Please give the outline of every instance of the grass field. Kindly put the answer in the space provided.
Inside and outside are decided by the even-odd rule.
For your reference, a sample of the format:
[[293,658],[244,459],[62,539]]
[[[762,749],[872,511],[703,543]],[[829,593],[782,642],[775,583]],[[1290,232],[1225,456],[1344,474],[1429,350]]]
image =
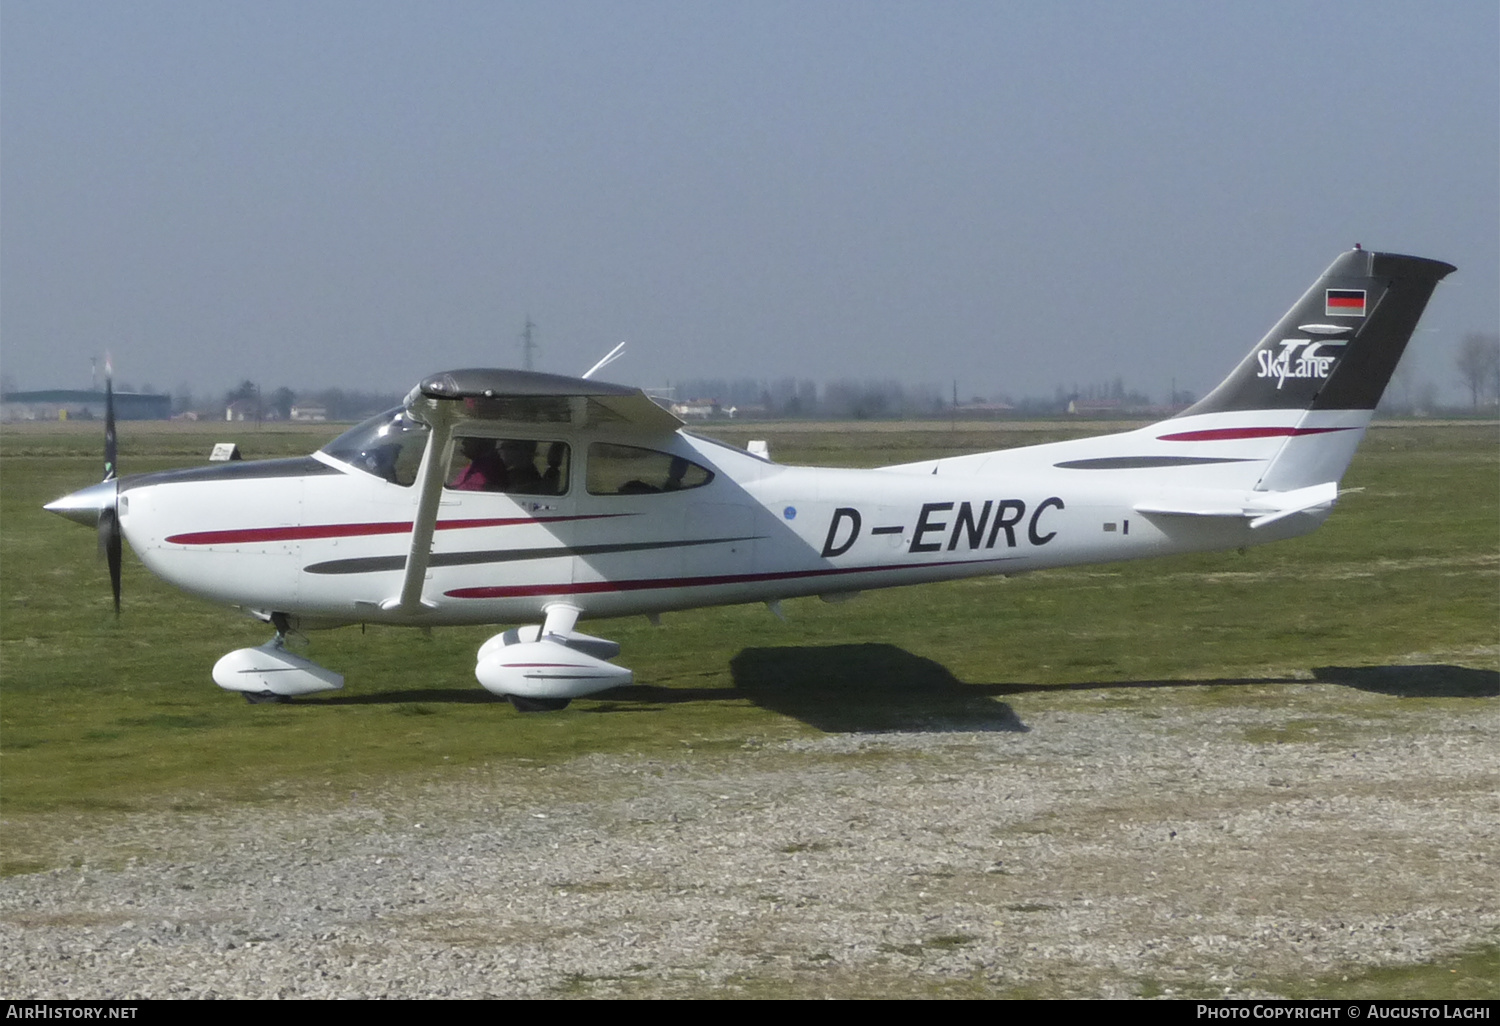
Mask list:
[[[284,707],[252,709],[212,685],[208,670],[224,651],[266,640],[266,626],[178,593],[126,555],[124,614],[116,621],[91,532],[42,511],[42,503],[98,478],[98,432],[88,425],[7,428],[0,436],[0,617],[4,757],[0,807],[7,816],[63,809],[128,808],[174,793],[211,793],[251,800],[304,780],[437,770],[510,755],[557,760],[596,750],[641,750],[686,736],[892,727],[1014,689],[1175,680],[1277,679],[1413,662],[1493,670],[1497,657],[1500,461],[1493,424],[1376,427],[1343,483],[1351,491],[1327,526],[1311,537],[1257,549],[892,590],[833,607],[812,599],[787,604],[787,624],[754,605],[671,614],[660,629],[637,619],[595,623],[596,632],[619,641],[640,685],[580,702],[561,716],[521,717],[476,686],[472,656],[492,628],[349,629],[312,634],[309,655],[347,675],[345,692]],[[997,427],[761,425],[716,433],[730,441],[766,436],[781,462],[870,466],[1093,432],[1070,425]],[[126,473],[198,464],[224,425],[121,425]],[[250,428],[234,434],[249,458],[306,452],[330,436],[331,430]],[[928,681],[881,671],[891,648],[929,663]],[[1473,685],[1433,683],[1434,696]],[[841,645],[832,661],[816,653]]]
[[[787,603],[785,624],[757,605],[670,614],[658,629],[640,619],[594,622],[587,630],[620,642],[639,685],[577,702],[560,714],[522,716],[481,689],[473,678],[474,652],[494,628],[346,629],[312,635],[308,655],[347,676],[345,691],[284,706],[251,706],[212,685],[209,669],[222,653],[268,639],[267,626],[174,592],[126,555],[123,615],[116,621],[92,533],[40,510],[42,503],[98,479],[100,461],[97,425],[5,427],[0,433],[0,806],[5,872],[45,869],[66,858],[62,840],[77,815],[271,800],[392,780],[429,779],[495,761],[561,762],[585,753],[733,749],[748,734],[762,739],[897,728],[983,717],[999,697],[1043,689],[1085,692],[1177,681],[1240,683],[1318,679],[1462,710],[1496,692],[1500,652],[1500,447],[1495,424],[1381,425],[1371,431],[1343,484],[1349,491],[1326,526],[1310,537],[1259,549],[891,590],[832,607],[813,599]],[[763,436],[781,463],[872,466],[1099,432],[1099,425],[761,425],[708,431],[735,443]],[[249,458],[304,453],[337,431],[132,423],[121,426],[122,465],[128,473],[201,463],[213,440],[235,439]],[[1235,703],[1237,690],[1208,688],[1162,700]],[[1474,955],[1494,968],[1495,951]]]

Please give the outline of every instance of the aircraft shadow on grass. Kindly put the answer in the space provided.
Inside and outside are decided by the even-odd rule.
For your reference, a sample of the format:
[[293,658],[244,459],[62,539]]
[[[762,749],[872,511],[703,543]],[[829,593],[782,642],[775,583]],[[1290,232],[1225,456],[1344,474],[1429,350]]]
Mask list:
[[[1002,696],[1049,692],[1289,684],[1300,682],[1283,676],[1184,680],[1089,681],[1060,684],[964,683],[939,663],[886,643],[745,648],[730,661],[733,688],[694,688],[635,685],[617,688],[578,709],[583,713],[611,715],[648,712],[654,707],[693,702],[745,699],[829,733],[989,731],[1022,732],[1029,730]],[[1315,680],[1398,697],[1500,697],[1500,672],[1447,665],[1385,666],[1365,667],[1318,667],[1312,671]],[[297,702],[305,705],[428,704],[491,704],[505,700],[470,688],[392,690],[360,695],[338,695]]]
[[[599,715],[650,711],[652,707],[694,702],[747,699],[765,708],[801,720],[826,733],[851,733],[900,730],[951,731],[1027,731],[1008,704],[995,700],[996,686],[964,684],[942,665],[889,644],[854,644],[816,647],[753,648],[743,650],[730,661],[733,688],[693,688],[635,685],[616,688],[578,709],[582,712]],[[489,693],[468,688],[389,690],[364,694],[346,694],[298,700],[297,705],[488,704],[505,701]]]
[[1454,697],[1459,698],[1500,697],[1500,671],[1479,669],[1443,664],[1427,665],[1392,665],[1361,667],[1318,667],[1313,670],[1314,678],[1320,682],[1340,684],[1365,691],[1399,697],[1426,698]]
[[413,689],[391,690],[359,694],[339,694],[297,698],[288,704],[312,707],[321,706],[393,705],[418,703],[427,704],[462,704],[483,705],[505,703],[505,699],[470,687],[456,687],[437,689]]
[[991,688],[963,683],[941,664],[889,644],[870,643],[811,647],[746,648],[730,661],[735,695],[829,733],[855,733],[898,730],[1024,732],[1028,730],[1008,704],[995,699]]

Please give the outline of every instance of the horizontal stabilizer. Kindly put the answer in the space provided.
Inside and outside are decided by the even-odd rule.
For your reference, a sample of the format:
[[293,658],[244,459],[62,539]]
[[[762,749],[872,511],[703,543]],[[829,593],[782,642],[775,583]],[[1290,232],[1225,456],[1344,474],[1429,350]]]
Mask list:
[[1194,517],[1241,517],[1247,515],[1242,506],[1225,506],[1191,503],[1142,502],[1132,508],[1138,513],[1156,515]]
[[1262,527],[1294,514],[1322,507],[1331,507],[1338,497],[1337,482],[1327,482],[1313,486],[1282,492],[1246,493],[1238,504],[1208,498],[1200,502],[1163,502],[1149,501],[1136,504],[1133,509],[1141,514],[1170,516],[1248,518],[1252,529]]
[[1331,508],[1338,498],[1338,487],[1336,482],[1326,482],[1321,484],[1284,492],[1266,494],[1280,499],[1279,504],[1275,509],[1266,510],[1250,520],[1250,527],[1254,529],[1262,527],[1291,515],[1324,507]]

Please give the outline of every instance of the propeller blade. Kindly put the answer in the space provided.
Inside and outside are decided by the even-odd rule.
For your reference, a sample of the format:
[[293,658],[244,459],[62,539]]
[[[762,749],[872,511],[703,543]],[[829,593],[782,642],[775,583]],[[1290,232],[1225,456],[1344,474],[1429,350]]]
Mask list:
[[112,505],[100,510],[98,525],[99,549],[107,561],[116,617],[120,615],[122,551],[122,537],[116,507]]
[[99,553],[108,563],[115,613],[118,618],[121,609],[123,532],[119,516],[120,492],[117,462],[117,443],[112,383],[112,363],[106,353],[106,366],[104,480],[46,504],[45,509],[79,523],[96,527]]
[[[115,483],[112,501],[100,513],[98,525],[100,551],[107,560],[116,618],[120,615],[122,552],[122,535],[118,515],[119,489]],[[116,482],[118,473],[118,452],[112,380],[113,375],[112,358],[106,352],[105,365],[106,385],[105,416],[104,482]]]

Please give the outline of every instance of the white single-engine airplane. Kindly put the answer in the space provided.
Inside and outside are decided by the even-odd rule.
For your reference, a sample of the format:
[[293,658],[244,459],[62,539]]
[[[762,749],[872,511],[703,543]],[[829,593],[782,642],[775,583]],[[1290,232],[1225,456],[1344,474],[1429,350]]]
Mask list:
[[875,588],[1261,544],[1309,533],[1330,514],[1343,475],[1422,311],[1449,263],[1357,249],[1343,254],[1215,390],[1174,418],[1124,433],[868,470],[793,467],[693,434],[638,389],[578,378],[512,370],[468,369],[433,375],[413,389],[402,406],[362,423],[308,457],[225,464],[118,478],[112,416],[106,428],[106,479],[45,507],[98,528],[118,606],[121,534],[151,571],[191,593],[242,608],[276,626],[273,641],[227,654],[213,669],[217,684],[262,702],[342,687],[342,677],[285,648],[287,631],[364,623],[424,626],[542,621],[495,635],[479,649],[475,676],[522,711],[561,708],[572,699],[632,681],[632,671],[611,663],[619,645],[574,630],[581,619],[811,596],[835,598]]

